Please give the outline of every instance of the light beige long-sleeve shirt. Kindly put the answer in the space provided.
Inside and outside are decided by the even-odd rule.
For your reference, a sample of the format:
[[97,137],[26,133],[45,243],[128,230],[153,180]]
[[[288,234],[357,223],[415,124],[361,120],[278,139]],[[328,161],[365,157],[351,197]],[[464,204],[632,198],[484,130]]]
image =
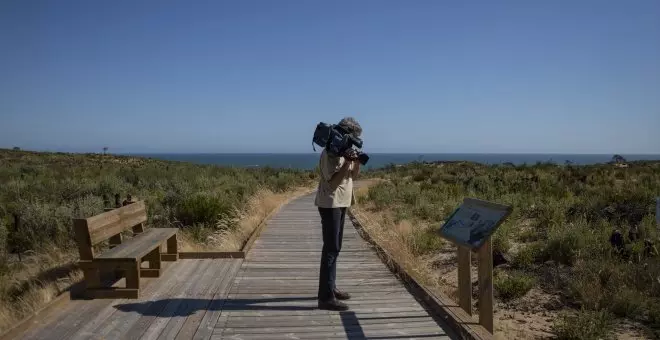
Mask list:
[[337,189],[333,191],[331,187],[330,182],[332,175],[340,170],[346,160],[345,157],[336,157],[329,155],[325,149],[321,153],[319,162],[320,174],[320,178],[315,200],[315,205],[322,208],[327,208],[350,207],[354,201],[352,170],[353,164],[347,174],[342,180]]

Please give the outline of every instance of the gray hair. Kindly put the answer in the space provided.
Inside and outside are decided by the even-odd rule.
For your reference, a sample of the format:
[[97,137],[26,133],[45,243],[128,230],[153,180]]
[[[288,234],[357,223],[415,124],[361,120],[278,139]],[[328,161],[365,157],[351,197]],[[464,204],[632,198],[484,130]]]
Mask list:
[[353,136],[358,137],[362,134],[362,129],[359,123],[352,117],[344,117],[337,125],[344,129],[349,133],[355,135]]

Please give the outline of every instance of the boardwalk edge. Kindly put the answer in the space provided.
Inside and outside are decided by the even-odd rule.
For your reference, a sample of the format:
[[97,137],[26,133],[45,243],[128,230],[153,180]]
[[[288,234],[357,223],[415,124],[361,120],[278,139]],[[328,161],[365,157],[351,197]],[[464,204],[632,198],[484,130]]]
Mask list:
[[400,278],[409,290],[427,309],[435,318],[451,328],[455,333],[463,339],[476,340],[492,340],[494,336],[478,323],[475,318],[468,315],[458,306],[458,304],[442,294],[436,294],[415,279],[409,274],[405,270],[388,252],[374,241],[355,214],[349,208],[348,213],[350,219],[358,233],[365,241],[375,248],[376,252],[386,266]]

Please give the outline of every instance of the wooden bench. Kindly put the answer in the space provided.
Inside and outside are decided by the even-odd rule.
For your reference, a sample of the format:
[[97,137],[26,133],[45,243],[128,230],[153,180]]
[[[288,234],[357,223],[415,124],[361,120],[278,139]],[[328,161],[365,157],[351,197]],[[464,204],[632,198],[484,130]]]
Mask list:
[[[144,231],[144,224],[147,220],[146,210],[144,201],[136,201],[119,208],[115,209],[84,219],[74,219],[74,229],[80,256],[79,265],[83,271],[86,286],[85,295],[91,298],[135,298],[139,297],[140,277],[159,277],[161,272],[161,261],[178,261],[177,236],[178,228],[150,228]],[[125,278],[125,288],[105,287],[101,286],[101,273],[118,273]],[[93,247],[107,239],[111,248],[99,254],[95,254]],[[121,234],[131,228],[134,236],[123,241]],[[148,262],[148,268],[141,268],[144,262]],[[166,245],[166,252],[161,251]]]

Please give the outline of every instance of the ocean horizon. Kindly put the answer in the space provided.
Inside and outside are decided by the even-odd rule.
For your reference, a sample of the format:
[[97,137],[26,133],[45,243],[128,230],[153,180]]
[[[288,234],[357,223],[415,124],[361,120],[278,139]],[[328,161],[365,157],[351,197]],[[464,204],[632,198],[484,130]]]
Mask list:
[[[518,165],[527,164],[535,164],[539,162],[552,162],[563,165],[567,161],[577,165],[587,165],[611,162],[613,154],[562,154],[500,153],[369,153],[370,159],[364,169],[376,169],[393,164],[398,165],[414,162],[461,161],[467,161],[485,164],[497,164],[510,163]],[[223,166],[250,168],[266,167],[302,169],[307,170],[315,168],[318,162],[319,152],[315,153],[124,153],[123,155],[202,164],[213,164]],[[653,160],[660,160],[660,154],[619,154],[628,161]]]

